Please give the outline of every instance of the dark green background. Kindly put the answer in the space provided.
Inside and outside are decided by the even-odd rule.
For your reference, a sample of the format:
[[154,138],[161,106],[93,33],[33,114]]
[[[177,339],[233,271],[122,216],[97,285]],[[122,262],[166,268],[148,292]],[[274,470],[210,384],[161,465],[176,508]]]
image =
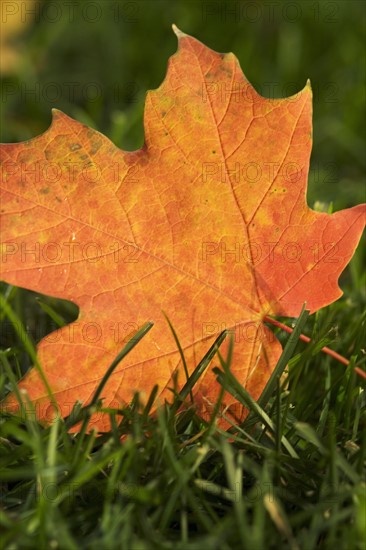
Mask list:
[[102,131],[118,145],[129,150],[140,147],[143,142],[142,112],[146,90],[158,87],[165,75],[168,57],[176,51],[177,41],[170,25],[174,23],[185,32],[194,36],[216,51],[235,53],[246,76],[262,95],[282,97],[301,89],[310,77],[314,93],[314,139],[308,197],[311,207],[316,200],[334,203],[334,210],[352,205],[365,200],[365,154],[366,132],[365,94],[366,72],[364,44],[366,40],[366,5],[364,1],[227,1],[174,0],[102,1],[37,2],[37,19],[18,40],[24,58],[18,73],[2,79],[1,141],[7,142],[28,139],[45,130],[51,121],[51,108],[56,107],[73,117]]

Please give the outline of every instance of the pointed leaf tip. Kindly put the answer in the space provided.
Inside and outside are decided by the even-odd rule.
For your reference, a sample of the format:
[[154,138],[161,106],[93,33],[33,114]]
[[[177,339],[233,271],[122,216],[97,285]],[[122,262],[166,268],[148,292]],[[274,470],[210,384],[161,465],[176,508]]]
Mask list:
[[172,24],[172,28],[178,39],[178,40],[182,38],[187,37],[188,35],[180,30],[175,24]]
[[64,112],[56,108],[52,108],[51,110],[52,120],[57,120],[55,119],[61,118],[67,116]]

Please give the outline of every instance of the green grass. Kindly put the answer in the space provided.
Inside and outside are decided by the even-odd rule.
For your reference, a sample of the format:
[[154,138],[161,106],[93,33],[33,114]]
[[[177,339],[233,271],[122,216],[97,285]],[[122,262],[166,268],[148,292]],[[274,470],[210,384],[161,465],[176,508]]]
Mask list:
[[[277,332],[284,345],[284,351],[275,372],[258,402],[254,402],[230,372],[230,353],[223,358],[218,350],[225,333],[197,367],[180,393],[154,415],[148,414],[155,394],[143,407],[138,395],[128,407],[110,411],[112,431],[99,437],[87,430],[90,413],[104,406],[99,399],[102,384],[88,408],[77,404],[68,420],[56,419],[47,429],[38,424],[28,403],[27,412],[17,417],[2,412],[0,423],[1,506],[0,510],[1,548],[80,549],[249,549],[326,549],[363,550],[366,532],[365,513],[366,406],[364,381],[352,371],[355,365],[364,369],[365,295],[360,250],[343,278],[345,297],[310,318],[305,311],[296,322],[296,330],[312,335],[314,341],[308,346],[291,336]],[[5,394],[22,374],[34,351],[32,343],[43,335],[28,328],[31,321],[45,333],[75,318],[76,312],[72,304],[36,295],[18,288],[2,285],[1,290],[7,304],[1,314],[2,326],[7,328],[1,358],[1,394]],[[191,402],[191,389],[214,355],[218,382],[251,410],[244,423],[222,432],[216,425],[221,403],[211,421],[205,422],[197,415]],[[352,359],[347,368],[320,351],[325,344]],[[81,418],[84,425],[79,434],[70,434],[67,430]],[[134,346],[150,326],[146,326],[133,341]],[[110,369],[129,351],[127,345]],[[9,324],[9,318],[15,323],[16,331]],[[179,408],[183,401],[187,404],[183,411]]]

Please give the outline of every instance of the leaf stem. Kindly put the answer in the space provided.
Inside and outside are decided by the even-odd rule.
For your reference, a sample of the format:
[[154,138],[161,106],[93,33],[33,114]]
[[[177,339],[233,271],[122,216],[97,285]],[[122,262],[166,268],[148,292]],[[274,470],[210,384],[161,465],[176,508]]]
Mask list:
[[[350,361],[341,355],[326,346],[320,349],[325,353],[331,356],[343,364],[348,366],[350,363]],[[292,328],[266,315],[263,320],[291,334],[294,330]],[[366,374],[363,370],[358,367],[355,367],[354,370],[358,375],[365,379],[366,379]],[[311,343],[311,339],[307,336],[303,334],[300,334],[299,339],[307,343]]]

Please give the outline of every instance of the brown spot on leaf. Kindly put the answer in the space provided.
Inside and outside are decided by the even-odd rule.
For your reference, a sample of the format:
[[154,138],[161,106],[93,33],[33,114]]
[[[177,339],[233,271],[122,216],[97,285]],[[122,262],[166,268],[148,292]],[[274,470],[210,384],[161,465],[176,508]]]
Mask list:
[[78,143],[73,143],[75,144],[71,144],[69,148],[70,148],[71,152],[72,150],[73,152],[78,150],[81,149],[82,145]]

